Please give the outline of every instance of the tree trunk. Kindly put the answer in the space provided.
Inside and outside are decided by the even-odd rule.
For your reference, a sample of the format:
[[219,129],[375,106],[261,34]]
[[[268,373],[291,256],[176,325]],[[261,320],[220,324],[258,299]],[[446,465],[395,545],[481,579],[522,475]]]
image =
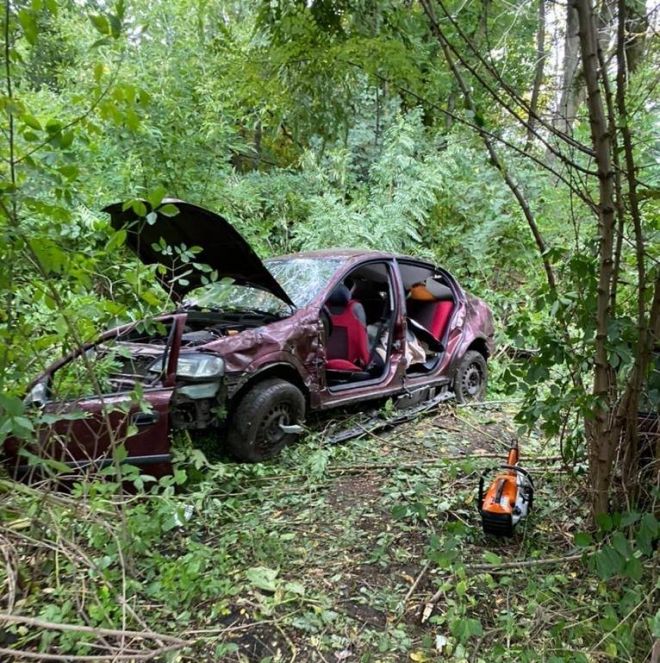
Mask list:
[[578,107],[582,98],[584,89],[579,69],[580,61],[580,46],[578,32],[578,15],[573,5],[569,4],[566,10],[566,21],[564,45],[564,55],[560,88],[560,96],[557,107],[554,125],[560,131],[571,135],[573,125],[575,121]]
[[611,141],[600,87],[599,70],[597,19],[593,12],[590,0],[572,0],[571,6],[576,10],[578,20],[580,52],[587,93],[587,103],[592,141],[598,173],[599,191],[598,209],[599,259],[596,317],[595,357],[593,391],[594,407],[590,417],[584,422],[589,448],[593,514],[607,512],[613,464],[620,432],[620,423],[614,416],[613,411],[616,395],[614,372],[608,358],[607,341],[609,324],[611,320],[610,295],[612,284],[615,217],[614,176],[611,160]]
[[545,42],[546,19],[545,16],[545,0],[539,0],[538,19],[538,26],[536,38],[536,55],[535,72],[530,103],[530,109],[528,119],[527,140],[526,138],[525,152],[530,149],[534,138],[535,118],[538,113],[538,102],[540,93],[540,89],[543,81],[546,57]]
[[616,100],[620,131],[623,141],[623,149],[625,160],[625,170],[628,189],[627,206],[632,225],[635,242],[635,256],[637,271],[637,345],[635,351],[635,361],[628,382],[624,399],[624,417],[626,422],[623,453],[622,485],[629,500],[635,502],[639,496],[639,486],[637,480],[639,474],[640,454],[640,440],[637,427],[637,415],[643,382],[650,359],[653,340],[649,336],[657,323],[660,294],[657,280],[649,316],[647,317],[645,304],[647,287],[646,282],[647,278],[645,260],[645,243],[642,226],[642,219],[637,190],[637,170],[634,155],[633,144],[627,107],[626,94],[628,85],[627,46],[627,29],[629,25],[628,8],[625,0],[618,0],[617,57]]

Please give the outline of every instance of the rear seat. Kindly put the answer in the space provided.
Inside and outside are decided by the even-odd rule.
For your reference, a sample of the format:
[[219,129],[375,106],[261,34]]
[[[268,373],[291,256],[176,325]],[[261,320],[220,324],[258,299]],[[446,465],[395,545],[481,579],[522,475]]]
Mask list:
[[410,289],[409,296],[406,302],[408,317],[426,329],[436,341],[441,342],[447,329],[454,307],[453,295],[451,289],[447,286],[437,282],[432,278],[428,278],[425,283],[414,284]]

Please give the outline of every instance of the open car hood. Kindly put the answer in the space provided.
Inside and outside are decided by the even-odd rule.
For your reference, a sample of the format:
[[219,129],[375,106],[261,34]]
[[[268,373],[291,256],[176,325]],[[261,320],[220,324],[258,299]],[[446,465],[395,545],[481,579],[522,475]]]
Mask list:
[[[202,251],[194,256],[193,263],[207,265],[218,273],[218,278],[231,278],[237,283],[268,291],[289,305],[294,306],[293,302],[246,241],[224,217],[198,206],[176,199],[164,199],[153,217],[151,205],[146,201],[142,201],[148,213],[146,217],[139,217],[130,207],[124,211],[122,202],[107,206],[103,210],[111,215],[112,226],[118,230],[124,228],[127,232],[126,243],[145,264],[163,264],[167,269],[167,273],[158,275],[160,282],[180,300],[188,293],[202,284],[201,277],[205,274],[190,263],[181,265],[174,248],[184,245],[189,249],[194,246],[201,247]],[[166,246],[171,247],[172,255],[166,255],[153,246],[161,243],[161,238]],[[171,216],[171,204],[178,208],[178,214]],[[158,212],[167,204],[168,215]]]

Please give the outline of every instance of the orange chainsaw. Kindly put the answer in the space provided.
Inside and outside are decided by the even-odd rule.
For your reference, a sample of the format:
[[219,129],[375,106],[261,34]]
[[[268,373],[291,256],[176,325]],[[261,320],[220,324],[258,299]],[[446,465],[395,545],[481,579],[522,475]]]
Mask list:
[[[483,473],[480,479],[479,488],[478,506],[482,519],[484,533],[499,536],[512,536],[516,525],[528,515],[533,503],[534,487],[531,477],[527,471],[518,466],[519,458],[518,442],[514,442],[509,451],[506,464]],[[484,484],[486,476],[493,472],[497,473],[484,496]]]

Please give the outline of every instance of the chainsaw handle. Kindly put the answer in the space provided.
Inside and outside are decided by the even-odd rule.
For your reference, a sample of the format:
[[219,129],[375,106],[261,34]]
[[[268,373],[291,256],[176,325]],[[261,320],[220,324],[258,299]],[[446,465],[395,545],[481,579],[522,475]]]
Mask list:
[[513,470],[524,475],[530,482],[533,488],[533,481],[531,476],[528,471],[516,465],[512,465],[504,464],[497,469],[504,469]]

